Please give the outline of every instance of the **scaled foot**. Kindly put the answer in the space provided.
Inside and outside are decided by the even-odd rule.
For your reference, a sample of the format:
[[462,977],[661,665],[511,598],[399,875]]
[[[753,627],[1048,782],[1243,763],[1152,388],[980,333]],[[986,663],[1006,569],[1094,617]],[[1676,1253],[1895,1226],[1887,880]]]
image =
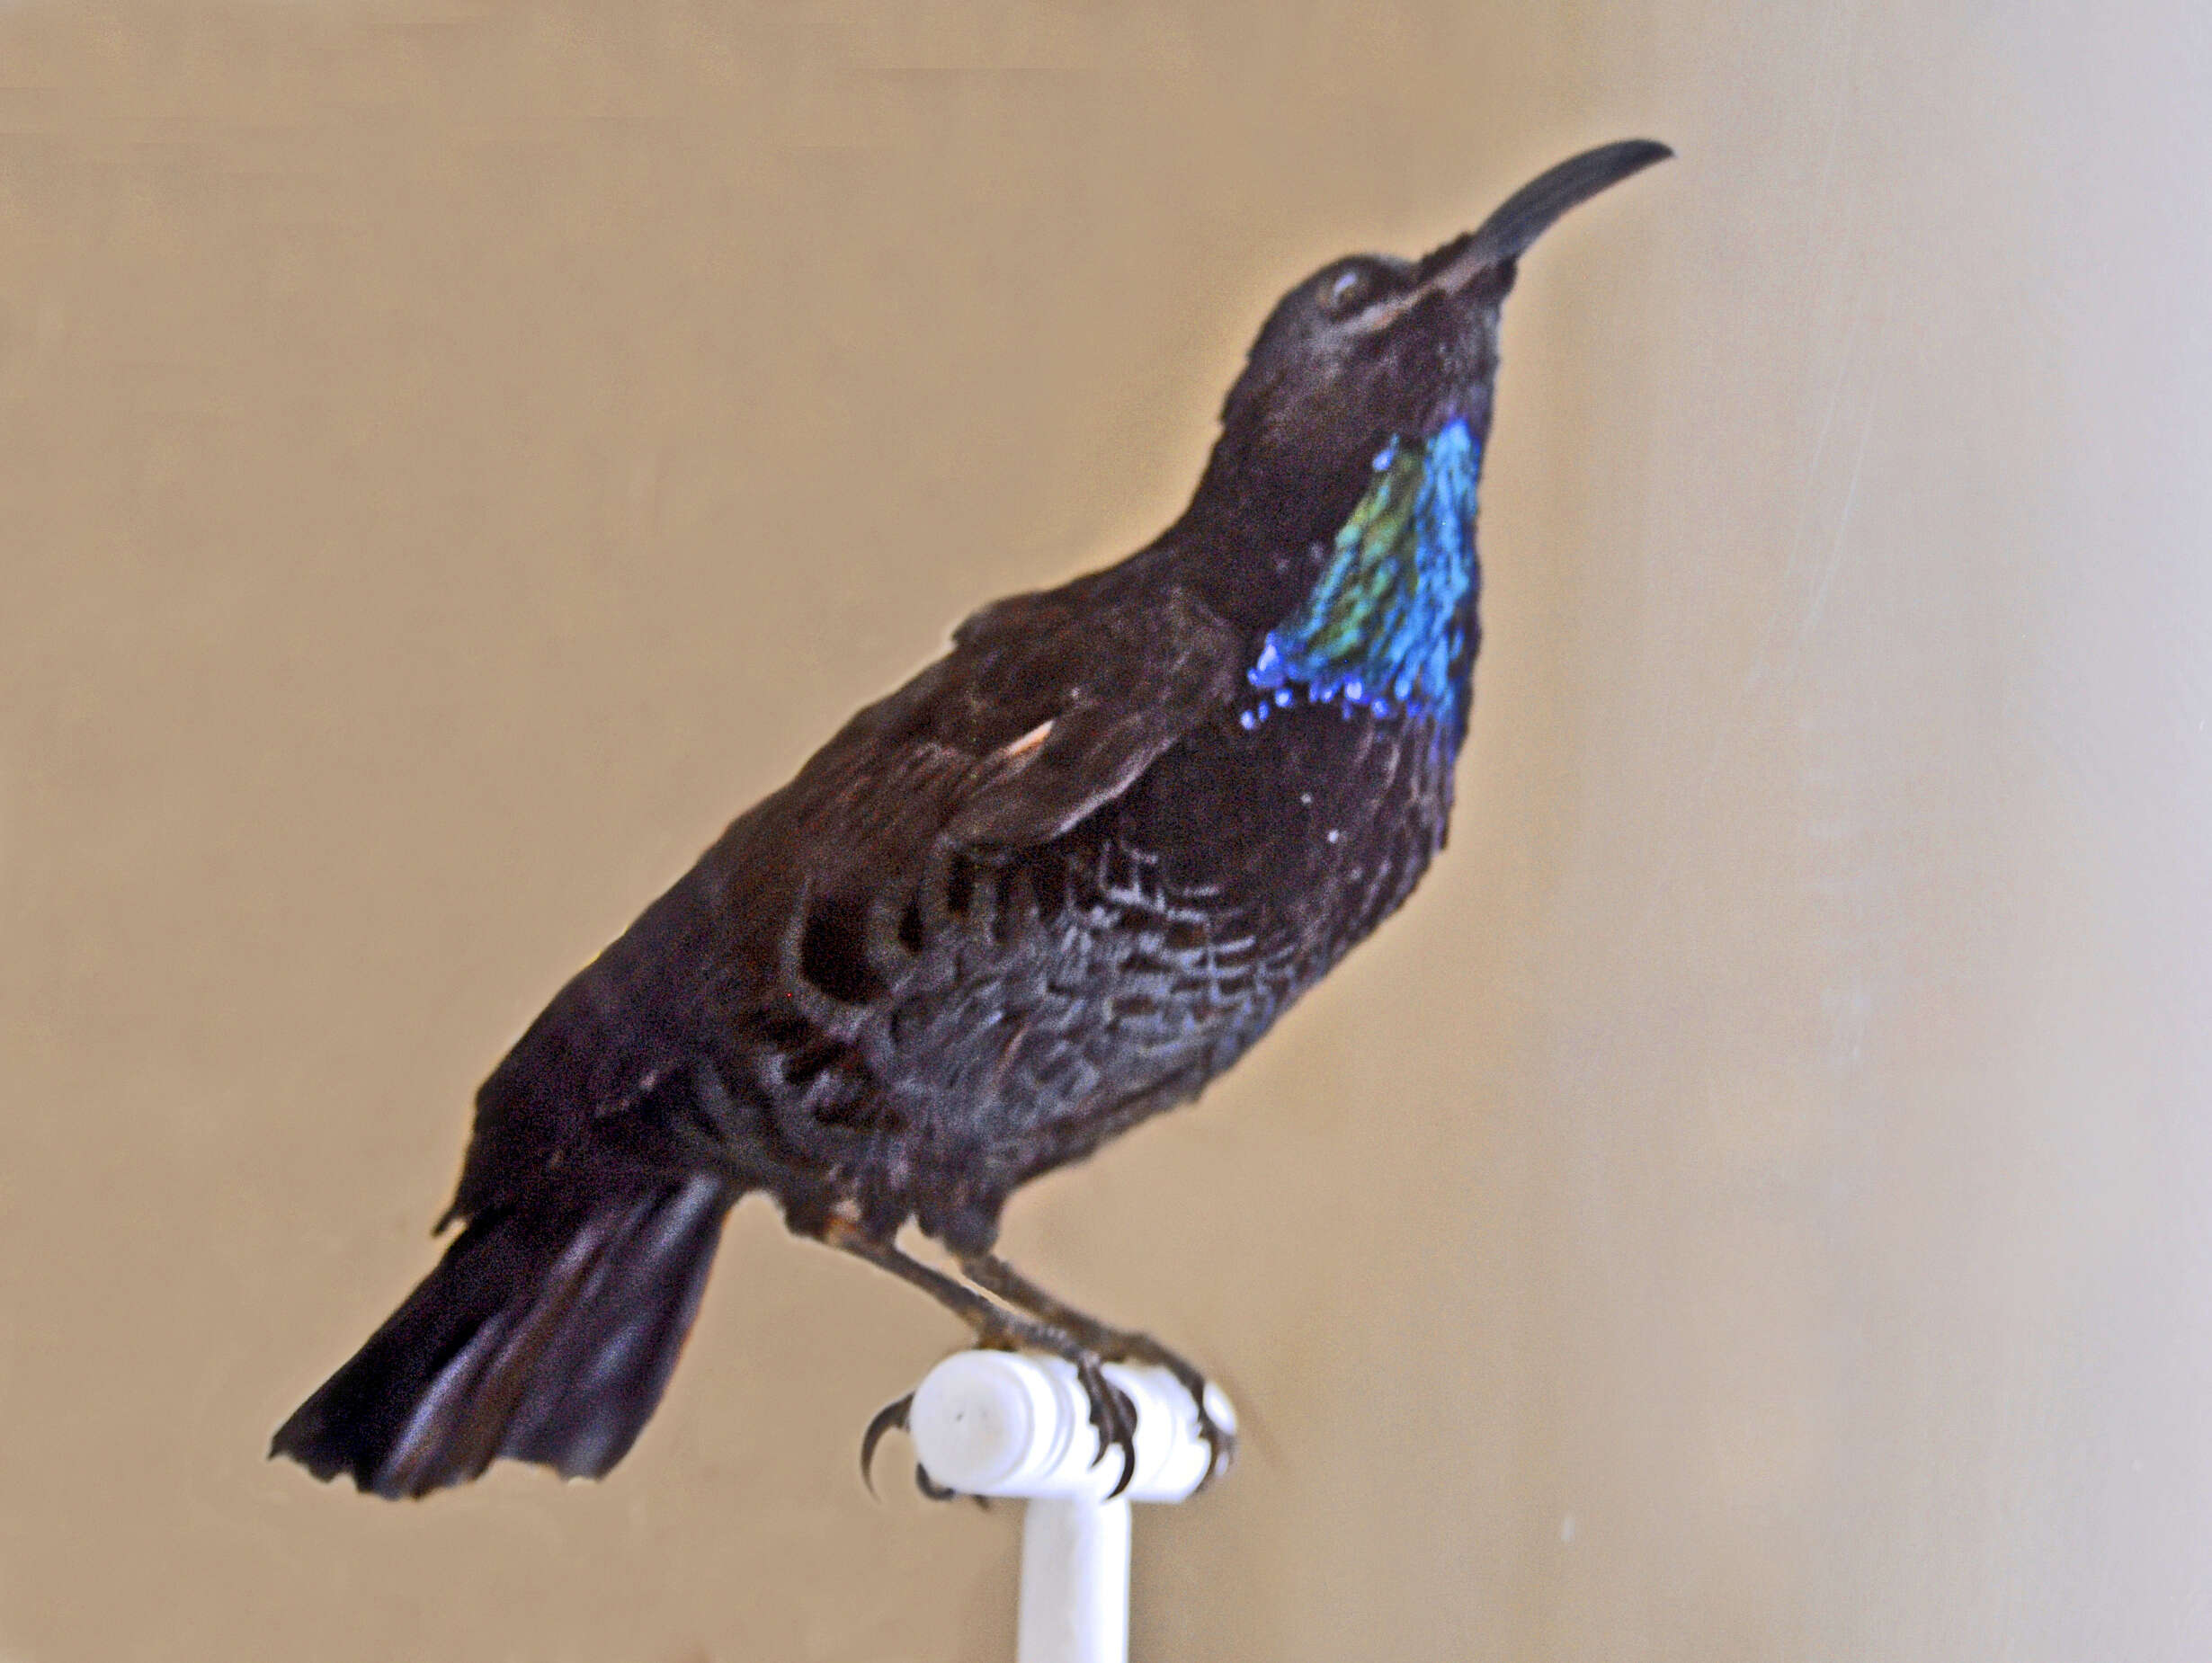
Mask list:
[[1192,1399],[1198,1432],[1209,1446],[1209,1470],[1199,1486],[1201,1490],[1231,1469],[1237,1443],[1234,1430],[1218,1423],[1209,1410],[1207,1378],[1184,1357],[1146,1333],[1116,1328],[1082,1312],[1039,1287],[1002,1258],[988,1253],[969,1256],[961,1261],[962,1273],[974,1283],[1070,1338],[1101,1362],[1156,1366],[1170,1374]]

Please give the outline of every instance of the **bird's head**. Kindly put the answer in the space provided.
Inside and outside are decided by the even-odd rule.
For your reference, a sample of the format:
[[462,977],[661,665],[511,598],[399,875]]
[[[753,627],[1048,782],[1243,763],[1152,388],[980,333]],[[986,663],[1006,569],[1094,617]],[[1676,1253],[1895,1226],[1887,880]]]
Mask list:
[[1332,261],[1296,286],[1273,307],[1225,403],[1220,433],[1198,501],[1281,537],[1326,536],[1358,496],[1377,452],[1394,440],[1424,440],[1455,419],[1465,419],[1478,441],[1488,428],[1502,303],[1514,283],[1517,258],[1559,217],[1591,196],[1672,154],[1663,144],[1638,139],[1599,147],[1562,162],[1516,192],[1476,228],[1414,260],[1365,253]]

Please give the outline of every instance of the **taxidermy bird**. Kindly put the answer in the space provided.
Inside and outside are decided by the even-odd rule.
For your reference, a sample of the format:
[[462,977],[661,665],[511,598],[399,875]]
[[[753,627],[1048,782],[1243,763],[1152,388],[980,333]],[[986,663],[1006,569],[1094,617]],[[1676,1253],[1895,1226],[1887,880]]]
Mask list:
[[[465,1226],[424,1283],[275,1435],[272,1451],[384,1496],[415,1496],[473,1479],[502,1455],[597,1478],[625,1455],[660,1399],[699,1303],[727,1214],[752,1191],[772,1196],[792,1231],[880,1266],[943,1301],[988,1345],[1040,1349],[1075,1365],[1105,1453],[1134,1466],[1132,1412],[1101,1365],[1128,1360],[1168,1367],[1191,1392],[1218,1472],[1231,1454],[1195,1368],[1153,1339],[1084,1317],[1029,1282],[992,1250],[1011,1192],[1203,1089],[1409,894],[1445,840],[1478,642],[1476,493],[1493,416],[1501,308],[1530,244],[1567,209],[1671,153],[1634,140],[1588,151],[1541,174],[1477,227],[1416,260],[1363,255],[1333,261],[1289,291],[1268,317],[1224,404],[1220,433],[1188,508],[1155,541],[1113,566],[975,612],[941,658],[849,721],[788,783],[743,815],[625,933],[562,989],[483,1085],[450,1223]],[[911,1258],[895,1241],[909,1222],[944,1248],[958,1276]],[[903,1400],[870,1426],[862,1454],[903,1415]]]

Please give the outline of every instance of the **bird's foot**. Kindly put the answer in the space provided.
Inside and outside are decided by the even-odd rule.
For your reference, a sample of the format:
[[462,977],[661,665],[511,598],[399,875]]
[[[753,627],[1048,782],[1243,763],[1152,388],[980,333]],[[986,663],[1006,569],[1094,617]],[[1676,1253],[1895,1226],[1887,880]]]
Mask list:
[[[1090,1403],[1092,1423],[1099,1434],[1098,1465],[1110,1448],[1120,1451],[1123,1469],[1108,1499],[1122,1495],[1135,1478],[1136,1410],[1131,1400],[1104,1376],[1107,1361],[1146,1361],[1166,1366],[1191,1392],[1212,1458],[1209,1472],[1226,1468],[1226,1436],[1206,1412],[1203,1378],[1190,1365],[1147,1337],[1110,1329],[1053,1300],[995,1257],[985,1253],[962,1259],[963,1268],[977,1285],[998,1296],[997,1301],[901,1252],[893,1243],[870,1234],[851,1218],[833,1211],[821,1220],[820,1237],[825,1243],[876,1264],[927,1292],[968,1323],[977,1345],[991,1348],[1040,1351],[1073,1365]],[[865,1481],[879,1441],[888,1430],[905,1427],[913,1401],[911,1393],[879,1410],[864,1434],[861,1454]]]
[[1095,1332],[1083,1335],[1104,1361],[1158,1367],[1172,1375],[1190,1396],[1195,1411],[1196,1430],[1209,1448],[1209,1469],[1197,1488],[1201,1490],[1228,1472],[1235,1463],[1237,1438],[1235,1430],[1217,1422],[1209,1410],[1208,1378],[1182,1356],[1146,1334],[1113,1330],[1098,1323]]
[[[1122,1463],[1121,1474],[1107,1499],[1118,1498],[1134,1479],[1137,1411],[1132,1400],[1104,1375],[1102,1358],[1072,1344],[1047,1344],[1039,1347],[1072,1363],[1090,1406],[1090,1421],[1099,1436],[1099,1450],[1091,1465],[1102,1464],[1110,1451],[1119,1453]],[[872,1463],[883,1436],[894,1430],[908,1430],[914,1394],[910,1392],[881,1408],[871,1418],[862,1436],[859,1461],[864,1483],[873,1496]],[[917,1463],[914,1475],[917,1490],[932,1500],[951,1499],[959,1492],[940,1484]],[[996,1333],[977,1337],[990,1349],[1018,1349],[1009,1338]]]
[[1043,1321],[1002,1312],[976,1323],[976,1340],[979,1348],[1012,1351],[1036,1350],[1059,1357],[1073,1365],[1090,1408],[1090,1421],[1099,1436],[1099,1450],[1091,1465],[1102,1464],[1110,1451],[1119,1451],[1122,1460],[1121,1475],[1106,1499],[1117,1498],[1133,1481],[1136,1459],[1135,1440],[1137,1412],[1132,1400],[1103,1374],[1103,1364],[1109,1360],[1080,1339]]
[[1122,1459],[1121,1476],[1105,1498],[1110,1500],[1119,1497],[1132,1481],[1135,1473],[1137,1413],[1133,1401],[1104,1375],[1102,1358],[1088,1351],[1081,1350],[1070,1357],[1090,1405],[1090,1420],[1099,1436],[1099,1449],[1091,1464],[1095,1467],[1102,1463],[1110,1449],[1119,1450]]
[[1195,1428],[1209,1447],[1209,1467],[1198,1488],[1201,1490],[1227,1472],[1235,1462],[1236,1433],[1216,1419],[1208,1406],[1209,1383],[1204,1374],[1182,1356],[1146,1333],[1117,1328],[1083,1312],[1040,1288],[1003,1259],[986,1252],[964,1258],[961,1267],[968,1278],[1101,1362],[1155,1366],[1169,1374],[1189,1394],[1195,1412]]

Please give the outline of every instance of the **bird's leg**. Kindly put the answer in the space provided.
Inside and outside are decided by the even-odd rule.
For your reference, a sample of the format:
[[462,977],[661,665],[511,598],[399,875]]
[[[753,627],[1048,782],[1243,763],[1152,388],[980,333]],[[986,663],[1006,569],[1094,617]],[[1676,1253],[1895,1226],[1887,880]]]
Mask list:
[[1207,1379],[1193,1365],[1147,1334],[1114,1328],[1076,1310],[1033,1283],[1002,1258],[987,1252],[964,1256],[959,1261],[962,1274],[971,1282],[1014,1307],[1066,1333],[1105,1362],[1142,1364],[1160,1367],[1175,1378],[1191,1398],[1196,1410],[1198,1430],[1209,1446],[1210,1463],[1200,1488],[1228,1471],[1235,1454],[1235,1434],[1215,1421],[1207,1409]]
[[[1097,1464],[1110,1449],[1119,1449],[1123,1458],[1122,1474],[1108,1498],[1119,1496],[1134,1477],[1136,1412],[1130,1399],[1102,1374],[1103,1356],[1074,1334],[1055,1325],[1050,1319],[1008,1309],[953,1278],[904,1253],[891,1242],[877,1240],[841,1214],[833,1214],[821,1232],[822,1241],[906,1280],[946,1306],[969,1325],[980,1345],[993,1348],[1037,1350],[1063,1358],[1073,1365],[1091,1406],[1091,1420],[1101,1439]],[[911,1392],[878,1412],[864,1435],[861,1461],[865,1481],[876,1444],[887,1430],[905,1426],[913,1398]]]

